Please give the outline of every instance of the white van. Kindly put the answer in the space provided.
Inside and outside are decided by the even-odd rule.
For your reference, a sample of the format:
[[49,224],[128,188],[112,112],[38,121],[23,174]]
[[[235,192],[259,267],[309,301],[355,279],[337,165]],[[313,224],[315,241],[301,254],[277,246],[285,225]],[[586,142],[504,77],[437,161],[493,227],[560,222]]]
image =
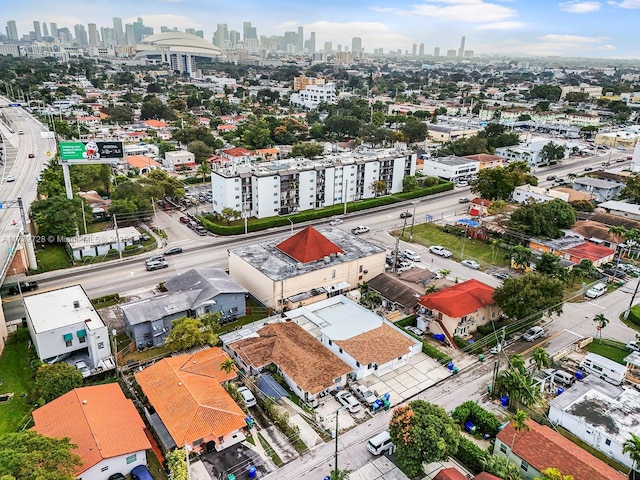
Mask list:
[[598,283],[586,291],[585,296],[588,298],[597,298],[605,293],[607,288],[606,284],[602,283]]
[[567,386],[571,386],[575,383],[576,379],[572,374],[563,370],[548,369],[544,371],[548,376],[552,378],[554,382]]
[[625,366],[607,358],[593,353],[588,353],[583,359],[580,364],[580,369],[596,376],[614,385],[621,385],[625,379],[627,370]]
[[369,439],[367,446],[368,450],[374,455],[380,455],[386,452],[390,454],[395,451],[395,447],[392,442],[389,432],[385,430],[382,432]]

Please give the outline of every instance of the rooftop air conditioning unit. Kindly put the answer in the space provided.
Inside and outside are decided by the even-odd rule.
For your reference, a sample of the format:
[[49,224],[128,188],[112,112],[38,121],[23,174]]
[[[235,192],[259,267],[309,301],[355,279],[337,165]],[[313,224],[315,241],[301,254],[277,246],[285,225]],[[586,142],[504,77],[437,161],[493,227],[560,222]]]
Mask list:
[[78,300],[74,300],[73,303],[74,308],[76,309],[80,308],[80,302]]

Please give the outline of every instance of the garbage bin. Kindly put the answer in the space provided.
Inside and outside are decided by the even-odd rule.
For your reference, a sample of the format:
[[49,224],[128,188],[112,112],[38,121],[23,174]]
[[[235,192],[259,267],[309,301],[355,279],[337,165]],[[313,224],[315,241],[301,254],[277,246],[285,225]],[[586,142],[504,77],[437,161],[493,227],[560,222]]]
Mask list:
[[448,361],[447,367],[449,370],[453,370],[454,366],[455,366],[453,362],[451,360],[449,363]]
[[507,407],[509,404],[509,398],[506,396],[502,396],[500,400],[501,400],[501,404],[503,407]]
[[581,371],[577,371],[575,374],[575,375],[578,380],[582,380],[584,377],[584,373]]
[[484,354],[480,354],[478,357],[478,359],[480,362],[484,362],[485,358]]
[[251,465],[248,468],[248,472],[249,478],[255,478],[257,475],[257,470],[255,466]]
[[557,390],[557,395],[559,395],[563,393],[564,392],[564,388],[560,387],[558,387]]

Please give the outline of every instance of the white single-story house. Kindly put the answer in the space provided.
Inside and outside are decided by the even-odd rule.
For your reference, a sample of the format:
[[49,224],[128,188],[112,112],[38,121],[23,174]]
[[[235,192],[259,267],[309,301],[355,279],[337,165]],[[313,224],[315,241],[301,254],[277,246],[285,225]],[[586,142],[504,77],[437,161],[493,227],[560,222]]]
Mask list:
[[139,243],[142,235],[135,227],[124,227],[121,228],[72,237],[67,237],[66,242],[75,260],[80,260],[85,257],[93,257],[107,254],[111,250],[124,251],[126,247]]

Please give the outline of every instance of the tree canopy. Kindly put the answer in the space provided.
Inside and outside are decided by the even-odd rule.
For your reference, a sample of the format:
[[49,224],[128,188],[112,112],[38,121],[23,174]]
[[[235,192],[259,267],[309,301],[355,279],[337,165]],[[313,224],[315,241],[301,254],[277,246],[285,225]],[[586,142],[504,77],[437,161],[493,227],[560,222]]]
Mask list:
[[562,306],[564,286],[563,281],[535,272],[530,272],[520,276],[506,279],[501,286],[496,289],[493,296],[496,303],[509,318],[519,319],[526,318],[538,313],[562,313]]
[[530,166],[525,162],[513,162],[506,166],[480,170],[476,179],[471,184],[472,192],[479,195],[483,198],[491,200],[506,200],[510,199],[515,188],[526,183],[536,186],[538,182],[536,177],[530,174]]
[[10,433],[0,436],[0,472],[5,479],[26,480],[75,480],[75,468],[81,464],[80,458],[70,450],[76,446],[69,443],[69,438],[57,439],[43,436],[33,431],[28,430],[20,433]]
[[62,195],[32,202],[31,208],[32,218],[38,226],[38,232],[39,236],[52,236],[56,238],[74,236],[78,230],[81,221],[82,203],[79,198],[68,199]]
[[39,367],[36,376],[35,386],[38,396],[48,402],[53,400],[78,387],[82,386],[83,380],[82,375],[78,369],[64,362],[59,362],[51,365],[43,364]]
[[172,328],[164,344],[173,351],[180,351],[193,347],[207,344],[212,345],[217,343],[217,337],[211,328],[207,328],[202,321],[194,318],[182,317],[172,321]]
[[566,202],[559,199],[555,199],[551,201],[543,203],[533,202],[527,202],[514,211],[509,221],[509,227],[517,231],[533,236],[557,238],[563,236],[562,228],[569,228],[576,222],[576,211]]
[[397,449],[397,458],[399,467],[410,477],[415,477],[423,473],[422,463],[430,463],[444,459],[456,453],[460,439],[459,428],[445,410],[438,406],[422,400],[414,400],[405,406],[397,407],[394,411],[390,423],[389,431],[392,440]]

